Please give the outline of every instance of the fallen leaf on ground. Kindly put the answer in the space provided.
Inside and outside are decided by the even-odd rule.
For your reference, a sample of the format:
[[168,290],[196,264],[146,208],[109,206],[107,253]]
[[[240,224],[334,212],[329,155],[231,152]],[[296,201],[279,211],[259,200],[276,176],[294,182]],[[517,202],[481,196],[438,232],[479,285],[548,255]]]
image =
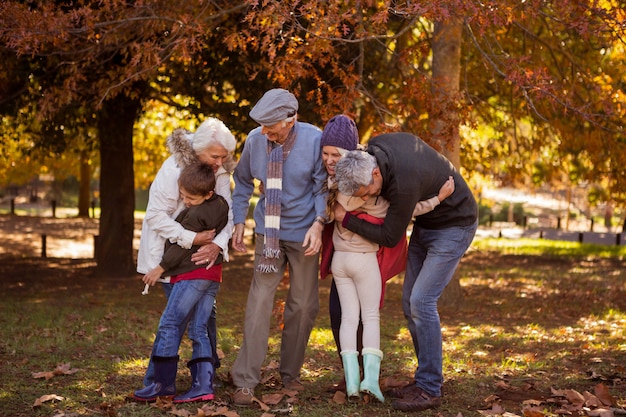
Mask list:
[[501,415],[503,414],[505,410],[501,405],[497,403],[493,403],[491,409],[485,410],[478,410],[479,413],[486,416],[492,416]]
[[608,406],[611,405],[617,405],[617,399],[610,394],[608,386],[602,383],[598,383],[594,388],[594,392],[597,397],[603,404]]
[[38,407],[42,405],[44,403],[50,401],[56,400],[60,401],[64,400],[64,397],[59,396],[55,394],[48,394],[40,397],[34,402],[33,407]]
[[71,368],[71,364],[69,363],[64,363],[66,364],[61,364],[57,365],[57,366],[54,371],[53,371],[55,375],[68,375],[73,374],[79,371],[80,370],[75,368],[73,369]]
[[262,401],[267,404],[270,405],[274,405],[279,404],[282,399],[283,399],[284,395],[283,393],[274,393],[270,394],[266,394],[262,396]]
[[518,388],[511,385],[508,382],[504,381],[499,381],[494,385],[498,388],[508,391],[518,391]]
[[587,407],[594,408],[602,407],[602,402],[594,395],[587,391],[586,390],[583,394],[585,401],[584,405]]
[[412,382],[412,381],[394,378],[395,377],[386,377],[381,380],[380,388],[384,391],[388,389],[402,387],[407,385]]
[[488,404],[492,404],[497,402],[500,401],[500,397],[498,395],[492,394],[491,394],[483,400],[484,402]]
[[46,371],[48,372],[36,372],[32,373],[32,377],[36,379],[43,378],[47,379],[46,380],[50,379],[54,377],[54,373],[50,371]]
[[290,406],[286,408],[279,408],[270,410],[270,413],[264,413],[264,415],[267,414],[267,415],[284,414],[289,414],[293,412],[293,407]]
[[191,412],[185,409],[173,409],[168,413],[178,417],[189,417],[193,414]]
[[235,417],[239,417],[239,415],[236,411],[232,410],[225,406],[217,406],[213,405],[205,404],[202,408],[198,409],[198,413],[195,417],[214,416]]
[[584,405],[585,401],[585,399],[583,395],[576,391],[571,389],[567,389],[563,391],[563,392],[568,401],[574,406],[579,409]]
[[336,391],[334,395],[333,396],[332,400],[335,404],[339,404],[341,405],[346,404],[346,395],[344,392],[340,391]]
[[299,393],[299,391],[295,390],[291,390],[286,388],[282,388],[280,392],[280,393],[285,394],[290,397],[296,397]]
[[172,409],[173,405],[173,403],[172,398],[161,397],[157,397],[157,398],[154,404],[158,409],[165,410]]
[[527,417],[543,417],[546,415],[545,414],[542,410],[537,407],[525,407],[522,411],[524,416]]
[[271,360],[266,367],[262,368],[262,370],[267,371],[275,370],[279,369],[280,364],[279,362],[275,360]]
[[57,410],[51,417],[78,417],[82,416],[80,414],[75,412],[67,413],[61,410]]
[[587,415],[590,417],[614,417],[614,412],[610,409],[603,408],[599,408],[597,409],[589,410],[585,410]]
[[55,376],[60,375],[70,375],[75,373],[79,371],[79,369],[71,369],[71,364],[66,363],[64,364],[58,364],[56,368],[52,371],[36,372],[32,373],[32,377],[36,379],[40,378],[44,378],[47,380]]
[[253,396],[252,401],[257,403],[261,409],[261,410],[265,412],[270,410],[270,407],[262,401],[257,398],[258,397],[254,397]]

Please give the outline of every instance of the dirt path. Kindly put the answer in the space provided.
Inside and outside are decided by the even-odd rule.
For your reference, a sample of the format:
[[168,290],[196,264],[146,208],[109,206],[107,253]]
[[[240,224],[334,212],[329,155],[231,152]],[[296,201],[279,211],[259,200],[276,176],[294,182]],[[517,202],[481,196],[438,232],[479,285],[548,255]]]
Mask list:
[[[13,257],[17,256],[28,257],[42,256],[42,244],[45,236],[46,256],[53,258],[93,258],[94,242],[94,236],[98,234],[99,219],[70,217],[64,218],[59,218],[32,216],[8,215],[0,215],[0,256]],[[141,227],[141,220],[136,220],[135,231],[135,248],[137,248]]]

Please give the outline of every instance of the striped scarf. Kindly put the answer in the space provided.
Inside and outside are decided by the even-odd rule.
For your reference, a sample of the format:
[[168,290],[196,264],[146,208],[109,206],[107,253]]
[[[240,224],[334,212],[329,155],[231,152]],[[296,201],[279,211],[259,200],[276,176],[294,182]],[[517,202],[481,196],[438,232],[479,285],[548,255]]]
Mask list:
[[267,170],[267,177],[265,187],[265,228],[263,258],[257,267],[257,270],[264,273],[269,273],[278,272],[277,261],[280,255],[279,237],[280,227],[283,164],[294,145],[296,136],[294,127],[290,132],[286,140],[282,146],[278,146],[272,149],[272,143],[268,141],[267,146],[267,151],[269,155]]

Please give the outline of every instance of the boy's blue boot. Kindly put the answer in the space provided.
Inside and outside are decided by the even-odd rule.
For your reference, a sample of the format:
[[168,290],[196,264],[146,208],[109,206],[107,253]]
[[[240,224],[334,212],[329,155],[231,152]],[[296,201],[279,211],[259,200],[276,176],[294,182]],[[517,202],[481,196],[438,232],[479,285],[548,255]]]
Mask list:
[[214,400],[213,380],[214,374],[214,366],[211,358],[198,358],[191,361],[187,364],[190,370],[192,378],[192,385],[190,390],[173,398],[173,403],[179,403]]
[[383,357],[383,352],[378,349],[372,348],[363,348],[362,352],[363,356],[364,378],[360,385],[360,391],[374,396],[380,403],[384,402],[384,397],[380,389],[379,382],[380,368],[380,364]]
[[135,391],[133,397],[135,401],[152,402],[161,397],[173,397],[176,393],[176,388],[175,384],[176,380],[178,360],[179,356],[171,357],[165,357],[153,356],[152,360],[154,364],[154,382],[140,390]]
[[360,372],[358,357],[358,351],[342,351],[341,353],[346,383],[346,394],[348,398],[360,398],[359,390]]

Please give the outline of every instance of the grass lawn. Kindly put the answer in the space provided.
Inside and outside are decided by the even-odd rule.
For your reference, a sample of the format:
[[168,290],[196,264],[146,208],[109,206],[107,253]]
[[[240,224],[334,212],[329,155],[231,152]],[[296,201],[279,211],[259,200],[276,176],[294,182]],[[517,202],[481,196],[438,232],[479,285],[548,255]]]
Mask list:
[[[126,400],[126,396],[140,386],[165,299],[159,287],[143,297],[139,276],[116,279],[97,279],[90,259],[73,259],[0,256],[0,271],[4,284],[0,289],[0,416],[12,417],[33,416],[268,416],[289,413],[294,416],[404,416],[391,408],[391,398],[384,403],[347,403],[325,390],[343,374],[329,327],[327,302],[330,281],[320,281],[320,313],[310,340],[302,377],[307,391],[296,395],[281,392],[277,371],[281,302],[286,296],[287,283],[279,288],[263,382],[255,392],[264,407],[238,408],[231,405],[230,395],[234,389],[228,382],[228,372],[241,342],[245,305],[251,274],[252,254],[234,254],[232,262],[225,266],[224,281],[218,297],[218,326],[222,366],[217,373],[227,384],[217,390],[216,401],[174,407],[170,404],[140,404]],[[419,413],[424,416],[516,415],[530,417],[565,415],[611,416],[626,412],[626,249],[532,240],[483,239],[475,241],[460,267],[464,303],[440,309],[444,341],[444,394],[442,407]],[[383,354],[381,385],[390,386],[410,380],[417,364],[400,305],[402,277],[389,281],[380,323]],[[190,355],[190,342],[183,340],[177,383],[180,392],[189,386],[189,376],[185,364]]]

